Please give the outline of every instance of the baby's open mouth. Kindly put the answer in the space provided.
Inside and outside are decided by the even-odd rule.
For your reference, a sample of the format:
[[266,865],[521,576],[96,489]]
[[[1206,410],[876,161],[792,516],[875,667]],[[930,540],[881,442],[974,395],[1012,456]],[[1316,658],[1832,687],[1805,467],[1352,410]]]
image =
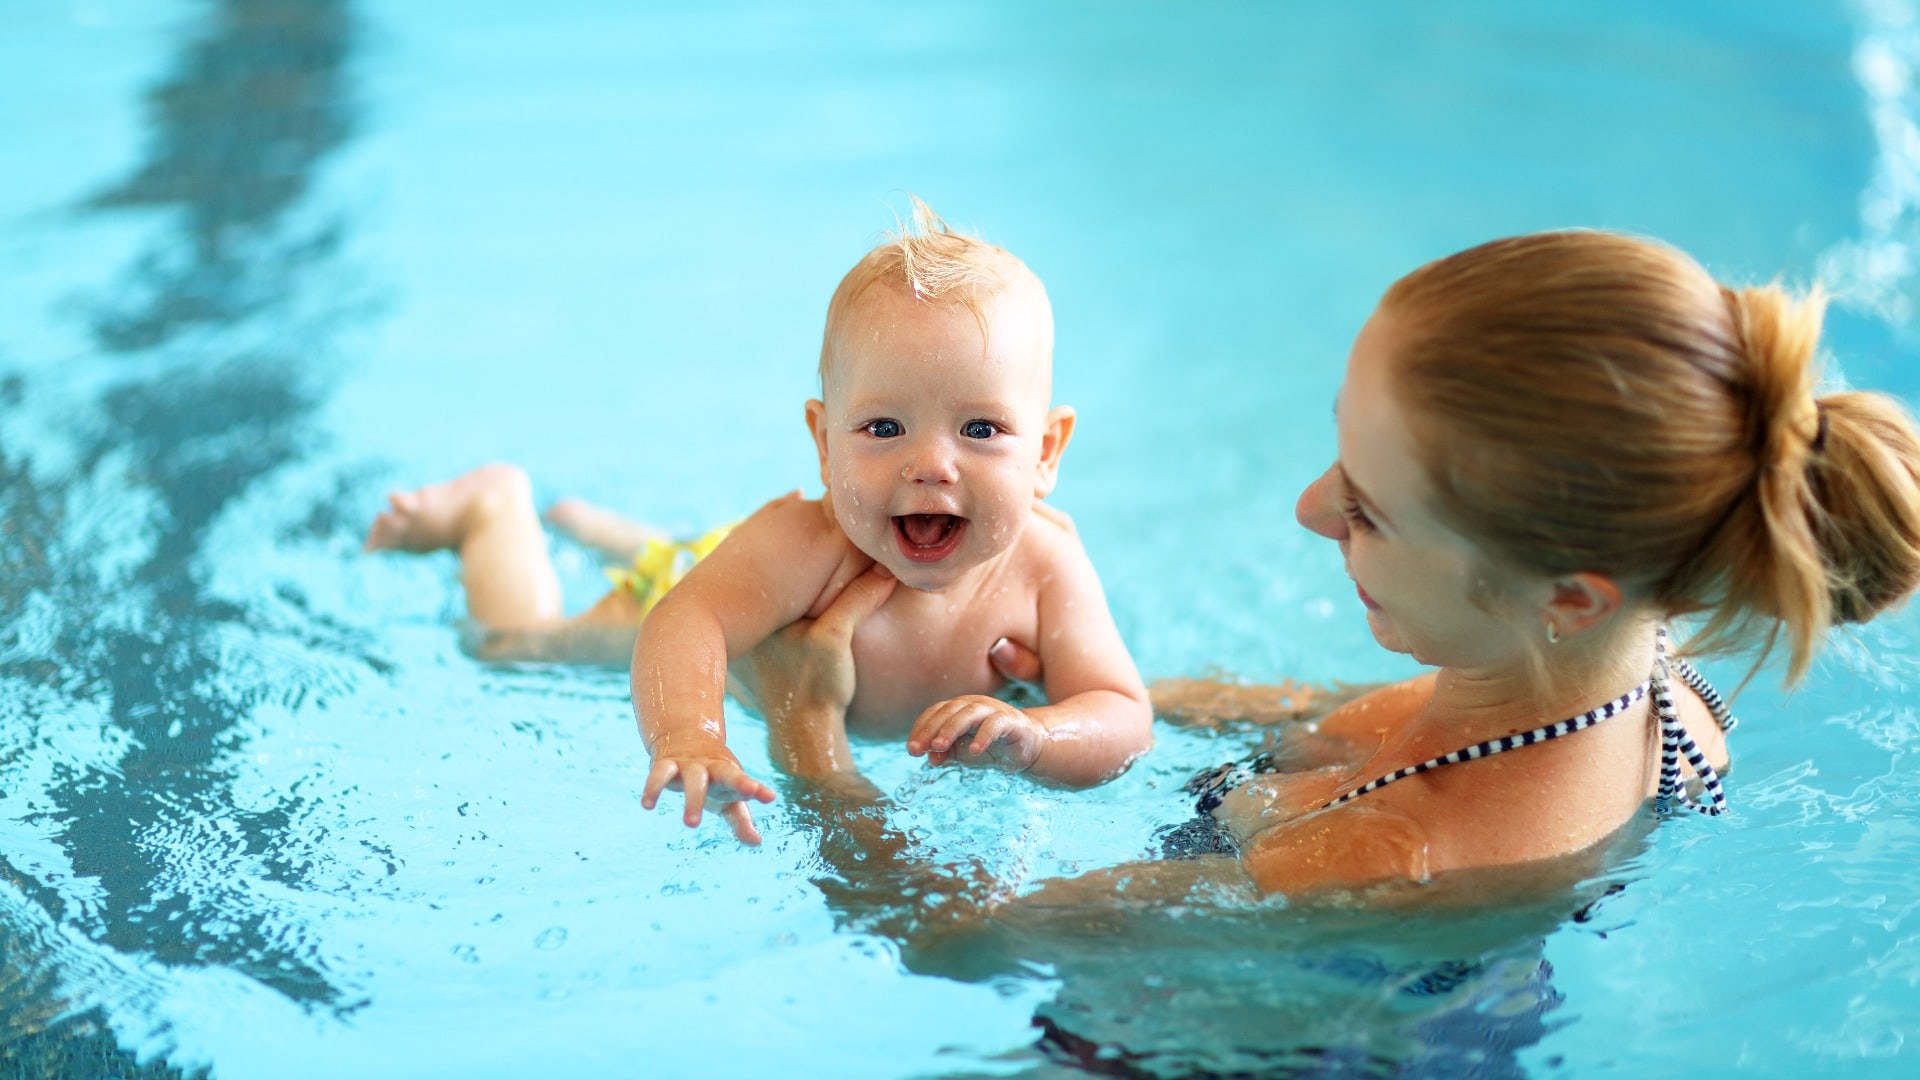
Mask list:
[[944,514],[910,514],[893,517],[897,542],[902,554],[912,561],[930,563],[939,561],[950,555],[959,545],[967,523],[966,518]]

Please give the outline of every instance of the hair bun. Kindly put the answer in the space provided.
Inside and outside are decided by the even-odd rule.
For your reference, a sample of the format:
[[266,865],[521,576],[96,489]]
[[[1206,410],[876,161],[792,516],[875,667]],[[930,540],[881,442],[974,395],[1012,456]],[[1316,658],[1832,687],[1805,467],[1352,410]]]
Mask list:
[[1768,469],[1801,468],[1814,443],[1820,438],[1823,420],[1813,392],[1818,373],[1816,359],[1825,299],[1817,291],[1798,301],[1775,283],[1758,287],[1724,290],[1732,317],[1738,352],[1746,357],[1746,379],[1749,389],[1749,425],[1755,433],[1754,447],[1763,473]]
[[1920,583],[1920,439],[1903,407],[1883,394],[1847,391],[1819,401],[1820,429],[1804,470],[1813,506],[1812,526],[1827,569],[1830,621],[1837,623],[1863,622],[1908,596]]

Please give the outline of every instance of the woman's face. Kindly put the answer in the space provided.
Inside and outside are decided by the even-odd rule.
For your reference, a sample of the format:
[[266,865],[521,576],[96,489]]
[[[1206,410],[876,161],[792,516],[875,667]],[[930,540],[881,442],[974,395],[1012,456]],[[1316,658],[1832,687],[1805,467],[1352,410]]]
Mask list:
[[1394,384],[1394,355],[1399,343],[1395,319],[1377,310],[1356,339],[1336,406],[1339,457],[1328,470],[1306,488],[1297,502],[1296,516],[1303,526],[1338,543],[1374,636],[1383,647],[1431,665],[1460,668],[1500,665],[1526,648],[1526,632],[1538,633],[1524,590],[1533,583],[1495,572],[1473,543],[1445,526],[1432,511],[1433,493]]

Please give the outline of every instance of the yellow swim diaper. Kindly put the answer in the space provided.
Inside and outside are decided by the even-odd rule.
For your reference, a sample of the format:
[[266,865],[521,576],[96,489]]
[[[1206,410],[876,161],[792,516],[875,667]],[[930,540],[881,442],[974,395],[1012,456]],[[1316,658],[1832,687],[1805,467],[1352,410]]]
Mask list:
[[702,559],[712,552],[731,531],[734,524],[719,527],[689,541],[649,540],[635,557],[630,568],[609,568],[605,571],[615,588],[632,596],[641,604],[643,613],[649,610]]

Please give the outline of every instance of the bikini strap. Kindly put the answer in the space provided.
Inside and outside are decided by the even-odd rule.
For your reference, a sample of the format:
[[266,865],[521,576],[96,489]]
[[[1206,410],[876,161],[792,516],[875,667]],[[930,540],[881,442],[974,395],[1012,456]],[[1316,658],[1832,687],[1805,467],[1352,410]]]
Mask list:
[[1715,689],[1685,658],[1675,657],[1670,661],[1674,671],[1702,700],[1708,707],[1713,718],[1723,732],[1732,732],[1738,724],[1738,719],[1732,715],[1728,706]]
[[1621,713],[1648,694],[1650,683],[1642,683],[1616,699],[1580,715],[1520,733],[1486,741],[1400,769],[1377,778],[1326,803],[1321,809],[1330,809],[1402,779],[1443,766],[1493,755],[1520,747],[1550,740],[1585,729]]
[[[1727,806],[1720,778],[1680,722],[1674,702],[1670,679],[1666,629],[1662,627],[1656,631],[1656,660],[1651,682],[1654,707],[1660,723],[1662,743],[1660,778],[1655,803],[1657,812],[1670,813],[1678,806],[1713,816],[1725,814]],[[1678,762],[1683,754],[1701,782],[1706,803],[1696,803],[1687,789]],[[1686,676],[1692,669],[1683,660],[1672,662],[1691,687],[1700,692],[1699,687]],[[1720,698],[1709,688],[1701,696],[1711,704]],[[1714,717],[1718,722],[1727,709],[1722,701]],[[1729,730],[1732,724],[1730,714],[1721,725],[1723,730]]]

